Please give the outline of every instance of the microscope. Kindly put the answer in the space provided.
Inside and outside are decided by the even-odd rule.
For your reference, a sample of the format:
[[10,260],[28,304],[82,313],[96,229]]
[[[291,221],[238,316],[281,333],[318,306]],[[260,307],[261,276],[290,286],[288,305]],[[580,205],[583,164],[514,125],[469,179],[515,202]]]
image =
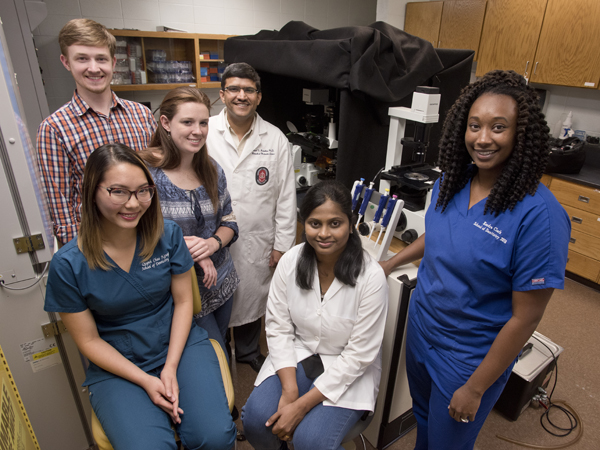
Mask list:
[[290,131],[287,136],[292,145],[292,155],[297,189],[305,189],[324,179],[335,179],[336,163],[336,155],[338,144],[336,133],[336,124],[334,120],[334,102],[330,101],[330,94],[329,89],[303,89],[303,100],[306,105],[323,105],[323,112],[318,114],[307,112],[304,117],[307,132],[298,132],[297,128],[290,121],[286,122]]
[[[401,107],[389,107],[390,125],[386,158],[386,164],[382,173],[379,190],[383,194],[389,188],[389,195],[395,195],[405,203],[398,225],[395,230],[395,236],[407,243],[411,243],[425,232],[425,214],[431,202],[431,191],[435,182],[440,176],[440,170],[425,163],[428,144],[430,125],[438,122],[440,98],[439,89],[434,87],[419,86],[414,93],[411,108]],[[405,137],[407,121],[413,122],[415,131],[413,137]],[[402,164],[404,152],[407,163]]]

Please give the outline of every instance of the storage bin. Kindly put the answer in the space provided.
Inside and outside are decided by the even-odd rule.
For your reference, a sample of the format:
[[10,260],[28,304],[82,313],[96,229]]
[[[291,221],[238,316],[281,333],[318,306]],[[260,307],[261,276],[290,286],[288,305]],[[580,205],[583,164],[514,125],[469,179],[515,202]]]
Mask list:
[[539,393],[538,387],[547,388],[558,357],[563,351],[562,347],[554,343],[538,332],[534,332],[528,343],[533,344],[532,351],[520,358],[514,366],[508,381],[494,408],[509,419],[515,421],[529,405],[533,396]]

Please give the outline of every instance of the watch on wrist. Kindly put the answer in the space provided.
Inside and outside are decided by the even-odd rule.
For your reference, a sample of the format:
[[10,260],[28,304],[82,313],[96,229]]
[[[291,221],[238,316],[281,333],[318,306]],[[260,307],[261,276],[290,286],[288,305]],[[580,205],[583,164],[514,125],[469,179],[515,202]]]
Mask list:
[[220,251],[222,248],[222,241],[219,236],[215,235],[210,236],[215,239],[218,242],[219,246],[219,247],[217,251]]

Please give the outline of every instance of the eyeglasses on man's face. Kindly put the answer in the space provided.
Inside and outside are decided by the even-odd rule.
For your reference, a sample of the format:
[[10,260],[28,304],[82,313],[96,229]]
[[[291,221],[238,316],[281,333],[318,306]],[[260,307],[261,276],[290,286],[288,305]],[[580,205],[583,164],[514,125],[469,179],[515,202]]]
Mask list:
[[258,93],[259,92],[256,88],[251,87],[227,86],[223,90],[230,93],[231,94],[235,95],[239,94],[239,92],[243,90],[246,95],[253,95]]
[[139,202],[145,203],[149,202],[153,198],[155,191],[156,187],[149,185],[134,191],[122,188],[114,188],[98,186],[98,188],[104,189],[109,192],[109,197],[112,203],[118,205],[127,203],[130,199],[133,194]]

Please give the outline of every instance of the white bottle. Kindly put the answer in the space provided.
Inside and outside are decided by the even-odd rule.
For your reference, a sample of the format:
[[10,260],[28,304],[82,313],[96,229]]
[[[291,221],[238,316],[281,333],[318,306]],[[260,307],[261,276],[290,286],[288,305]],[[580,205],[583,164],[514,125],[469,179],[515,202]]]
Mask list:
[[574,133],[571,128],[572,124],[572,111],[570,111],[562,125],[561,131],[559,137],[559,139],[565,139],[573,135]]

